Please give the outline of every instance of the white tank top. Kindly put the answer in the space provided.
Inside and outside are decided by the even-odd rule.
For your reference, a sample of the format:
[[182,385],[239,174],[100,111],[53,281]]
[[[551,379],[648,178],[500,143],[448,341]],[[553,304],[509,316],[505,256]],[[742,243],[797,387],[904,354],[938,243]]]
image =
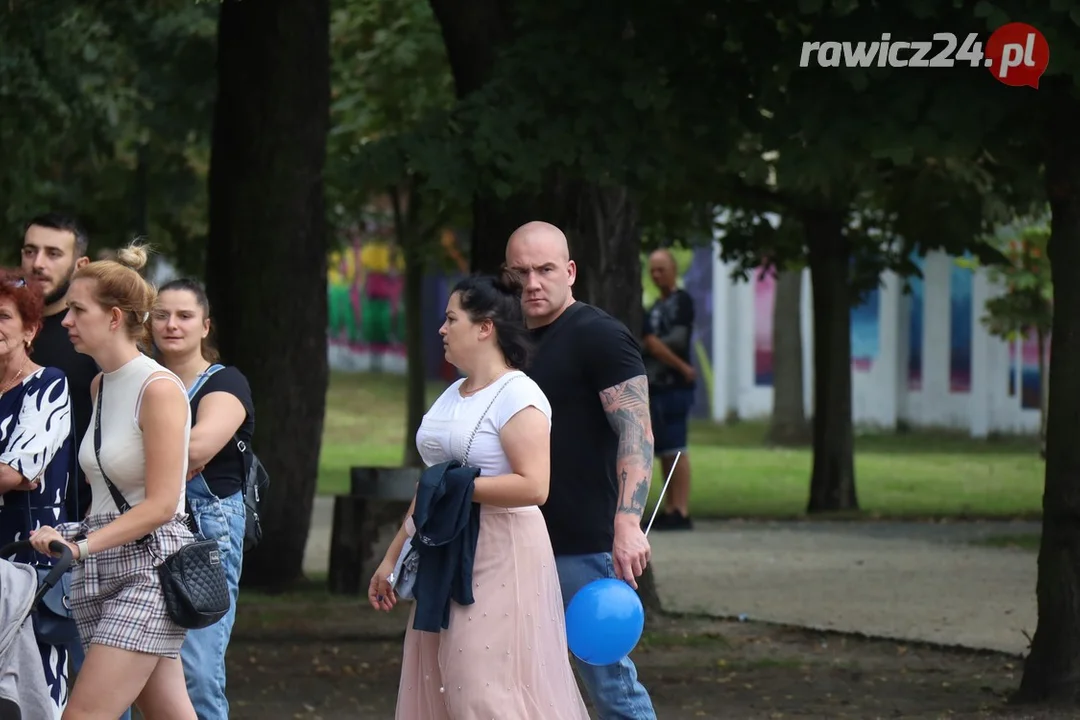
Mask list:
[[[103,374],[104,392],[102,399],[101,439],[100,458],[108,477],[132,507],[145,500],[145,458],[139,414],[143,392],[151,375],[166,372],[166,377],[156,377],[154,381],[176,382],[182,390],[183,385],[179,378],[151,358],[141,354],[114,372]],[[95,454],[95,424],[97,420],[97,403],[94,397],[94,408],[89,426],[79,448],[79,463],[90,484],[92,497],[89,514],[94,515],[119,511],[101,473]],[[190,434],[190,406],[185,403],[189,415],[185,424],[183,473],[176,478],[178,494],[177,514],[185,510],[184,492],[188,462],[188,445]]]

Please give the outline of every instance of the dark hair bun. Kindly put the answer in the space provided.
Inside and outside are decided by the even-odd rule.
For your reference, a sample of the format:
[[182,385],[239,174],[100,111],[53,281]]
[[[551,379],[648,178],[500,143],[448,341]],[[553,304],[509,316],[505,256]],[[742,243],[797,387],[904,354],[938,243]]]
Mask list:
[[502,292],[516,297],[520,297],[523,291],[523,285],[518,275],[510,269],[504,267],[499,276],[493,279],[493,283],[496,289]]
[[487,275],[473,275],[460,280],[450,293],[459,293],[460,305],[474,323],[490,319],[494,325],[498,345],[509,367],[523,369],[527,365],[531,348],[531,340],[524,319],[521,304],[522,283],[514,273],[504,269],[499,276]]

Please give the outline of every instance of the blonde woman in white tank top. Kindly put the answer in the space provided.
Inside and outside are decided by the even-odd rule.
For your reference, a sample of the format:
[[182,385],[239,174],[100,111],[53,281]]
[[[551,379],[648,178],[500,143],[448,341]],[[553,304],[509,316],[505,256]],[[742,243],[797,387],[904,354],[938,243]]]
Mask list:
[[[86,656],[63,716],[64,720],[85,720],[120,717],[133,703],[147,720],[198,720],[187,694],[179,652],[187,632],[169,618],[151,551],[163,559],[194,539],[184,523],[184,489],[187,478],[190,412],[186,391],[177,377],[141,352],[147,340],[147,321],[156,293],[137,272],[146,262],[146,248],[134,246],[121,250],[116,261],[98,261],[76,270],[67,296],[68,312],[63,322],[77,351],[92,356],[102,370],[90,386],[94,407],[90,428],[79,449],[79,461],[91,487],[92,501],[86,521],[36,531],[30,539],[38,550],[46,553],[51,540],[67,542],[76,560],[71,601]],[[106,475],[131,508],[121,514],[106,482]],[[100,428],[100,447],[96,447],[96,428]],[[136,542],[151,534],[148,544]]]

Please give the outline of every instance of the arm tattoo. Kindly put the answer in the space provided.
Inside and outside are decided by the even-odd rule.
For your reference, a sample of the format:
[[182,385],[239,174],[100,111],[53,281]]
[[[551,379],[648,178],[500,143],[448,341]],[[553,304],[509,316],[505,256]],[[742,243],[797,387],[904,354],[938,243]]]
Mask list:
[[601,391],[601,402],[610,424],[619,437],[616,464],[619,499],[616,512],[641,516],[646,506],[652,474],[654,440],[649,409],[649,395],[647,378],[641,375]]

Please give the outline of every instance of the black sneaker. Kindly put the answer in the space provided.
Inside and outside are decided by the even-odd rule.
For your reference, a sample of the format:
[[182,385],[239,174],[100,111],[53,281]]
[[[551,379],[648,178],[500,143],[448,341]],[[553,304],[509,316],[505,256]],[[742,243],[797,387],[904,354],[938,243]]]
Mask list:
[[670,530],[690,530],[694,527],[689,515],[684,516],[678,510],[659,514],[653,524],[653,528],[659,531]]

